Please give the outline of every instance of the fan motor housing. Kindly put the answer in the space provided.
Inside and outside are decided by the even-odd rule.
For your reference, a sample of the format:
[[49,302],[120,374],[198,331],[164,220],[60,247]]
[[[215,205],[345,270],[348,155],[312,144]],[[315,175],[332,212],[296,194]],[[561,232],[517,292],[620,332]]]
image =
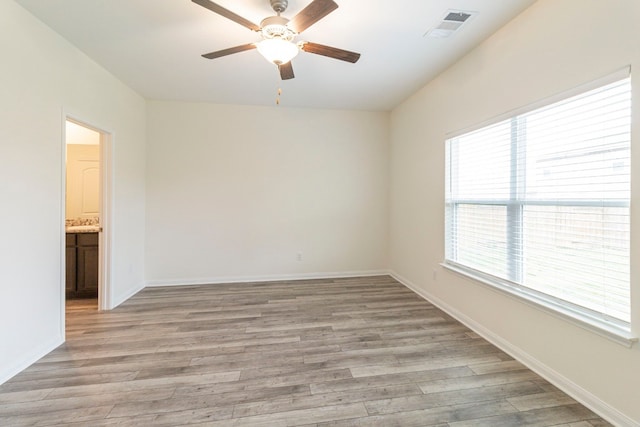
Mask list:
[[270,0],[271,6],[275,12],[280,13],[282,13],[287,9],[288,5],[288,0]]
[[294,38],[296,34],[291,29],[286,26],[289,20],[283,17],[279,16],[273,16],[264,19],[260,24],[262,37],[265,39],[279,38],[285,40],[290,41]]

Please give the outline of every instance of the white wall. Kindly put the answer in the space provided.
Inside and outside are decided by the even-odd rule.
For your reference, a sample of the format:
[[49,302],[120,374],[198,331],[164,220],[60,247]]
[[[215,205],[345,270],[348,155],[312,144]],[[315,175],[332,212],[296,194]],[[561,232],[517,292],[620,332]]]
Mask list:
[[[561,382],[585,401],[622,425],[640,423],[638,383],[640,379],[640,351],[637,347],[631,350],[439,267],[444,257],[444,143],[447,133],[457,131],[603,76],[627,65],[640,69],[640,3],[636,0],[541,0],[392,112],[391,120],[391,169],[390,264],[395,274],[416,289],[456,313],[504,346],[526,358],[528,362]],[[640,150],[633,149],[632,205],[640,200]],[[632,260],[637,260],[640,238],[640,210],[632,209]],[[635,312],[640,311],[640,271],[636,263],[632,268],[632,283]],[[640,109],[634,109],[633,142],[640,143]],[[633,105],[640,105],[640,72],[632,76],[634,88]]]
[[113,225],[110,235],[113,245],[112,271],[112,303],[117,304],[144,284],[144,227],[145,101],[11,0],[0,1],[0,50],[3,56],[0,71],[0,214],[0,383],[31,363],[61,342],[64,329],[62,322],[62,299],[65,294],[61,267],[63,259],[63,167],[64,163],[63,132],[63,112],[113,133],[114,197]]
[[147,211],[146,271],[149,284],[179,284],[336,275],[377,272],[387,268],[388,145],[389,113],[290,109],[279,107],[226,106],[207,104],[152,101],[148,103]]

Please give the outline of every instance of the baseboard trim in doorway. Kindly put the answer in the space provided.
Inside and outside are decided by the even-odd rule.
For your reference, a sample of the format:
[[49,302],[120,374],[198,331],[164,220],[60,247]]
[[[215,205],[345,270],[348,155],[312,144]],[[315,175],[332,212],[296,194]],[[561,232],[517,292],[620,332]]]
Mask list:
[[112,303],[108,305],[108,310],[111,310],[115,308],[126,301],[145,288],[145,284],[141,283],[125,293],[125,294],[114,297],[110,302]]

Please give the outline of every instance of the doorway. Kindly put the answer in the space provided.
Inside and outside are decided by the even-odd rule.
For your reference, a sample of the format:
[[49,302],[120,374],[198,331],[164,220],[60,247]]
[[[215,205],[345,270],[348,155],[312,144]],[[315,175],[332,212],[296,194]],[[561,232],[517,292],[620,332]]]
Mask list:
[[[80,307],[84,310],[101,310],[108,309],[108,241],[105,237],[108,223],[108,216],[110,203],[109,180],[109,164],[110,134],[97,128],[70,117],[64,117],[64,182],[63,186],[64,234],[64,266],[65,278],[63,282],[63,315],[77,311]],[[62,321],[63,329],[66,321]]]

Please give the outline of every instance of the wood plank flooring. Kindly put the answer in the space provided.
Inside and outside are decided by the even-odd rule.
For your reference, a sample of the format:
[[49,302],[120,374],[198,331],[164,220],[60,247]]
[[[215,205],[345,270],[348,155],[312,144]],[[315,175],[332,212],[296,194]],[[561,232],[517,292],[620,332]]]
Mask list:
[[216,426],[423,426],[557,426],[588,427],[609,425],[599,417],[391,278],[379,277],[216,285],[145,289],[112,312],[100,312],[76,302],[68,305],[67,342],[0,387],[0,426],[76,425],[81,426],[170,426],[197,424]]

